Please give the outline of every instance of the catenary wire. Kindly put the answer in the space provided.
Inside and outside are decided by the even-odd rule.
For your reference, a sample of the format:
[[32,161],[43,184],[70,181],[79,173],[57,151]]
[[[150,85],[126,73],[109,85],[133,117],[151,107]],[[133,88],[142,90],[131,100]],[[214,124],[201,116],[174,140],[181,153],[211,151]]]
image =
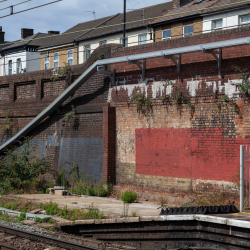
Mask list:
[[[64,35],[77,33],[82,32],[90,31],[100,29],[121,25],[124,23],[120,23],[118,24],[108,25],[106,26],[93,28],[76,31],[53,35],[44,37],[29,39],[24,39],[21,41],[31,41],[36,40],[49,38],[57,36],[62,36]],[[141,19],[133,21],[127,22],[125,23],[128,24],[145,20],[150,20],[162,17],[166,17],[174,15],[177,15],[175,14],[166,15],[159,16],[146,19]],[[243,1],[229,4],[219,5],[215,7],[217,8],[223,6],[230,6],[236,4],[245,3],[249,3],[250,1],[250,0],[247,0]],[[20,40],[15,42],[11,42],[0,44],[0,45],[13,44],[20,42]],[[214,8],[214,6],[209,7],[201,9],[197,9],[196,11],[202,10],[206,10],[212,8]],[[40,7],[53,3],[60,1],[62,1],[63,0],[58,0],[44,5],[38,6]],[[186,11],[188,12],[183,12],[177,13],[178,15],[188,13],[193,11]],[[196,22],[198,23],[202,23],[207,22],[212,20],[208,20],[206,21]],[[183,27],[182,25],[181,25],[178,27]],[[233,15],[231,16],[236,16],[237,15]],[[245,13],[241,13],[241,15],[243,14]],[[230,16],[226,16],[229,17],[231,17]],[[178,26],[177,27],[173,27],[176,28],[177,28]],[[248,13],[250,12],[245,12]],[[13,13],[16,14],[18,13]]]
[[[44,6],[52,4],[63,0],[57,0],[55,1],[41,5],[37,6],[27,9],[21,11],[15,12],[14,13],[3,16],[0,17],[0,19],[3,18],[17,14],[32,10],[37,8],[44,7]],[[28,0],[25,2],[30,1],[32,0]]]
[[7,9],[9,9],[11,7],[17,6],[25,3],[28,2],[33,1],[31,0],[28,0],[21,2],[14,5],[13,5],[0,9],[0,11]]

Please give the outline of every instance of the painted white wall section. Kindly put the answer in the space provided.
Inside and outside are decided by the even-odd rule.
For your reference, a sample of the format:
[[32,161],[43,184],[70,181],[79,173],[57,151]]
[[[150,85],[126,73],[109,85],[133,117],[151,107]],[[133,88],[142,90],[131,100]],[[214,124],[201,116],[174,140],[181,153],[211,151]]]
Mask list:
[[198,80],[194,81],[193,80],[191,81],[187,81],[187,84],[186,88],[188,89],[189,93],[189,95],[193,97],[196,96],[197,90],[198,90],[200,86],[200,82],[202,81],[196,81]]
[[38,52],[26,52],[27,57],[26,68],[26,72],[37,71],[35,70],[40,70],[40,53]]
[[228,29],[237,27],[240,23],[240,16],[250,14],[250,8],[246,8],[246,9],[232,11],[224,13],[217,14],[203,17],[203,33],[207,33],[212,31],[213,28],[212,25],[213,20],[219,19],[223,19],[223,25],[222,29]]
[[[9,75],[9,61],[12,61],[12,74],[16,74],[17,72],[17,59],[21,58],[21,69],[25,69],[26,68],[27,58],[26,52],[22,52],[18,53],[12,54],[5,56],[5,61],[3,56],[1,59],[1,71],[2,75],[1,76]],[[39,70],[40,68],[36,69]]]

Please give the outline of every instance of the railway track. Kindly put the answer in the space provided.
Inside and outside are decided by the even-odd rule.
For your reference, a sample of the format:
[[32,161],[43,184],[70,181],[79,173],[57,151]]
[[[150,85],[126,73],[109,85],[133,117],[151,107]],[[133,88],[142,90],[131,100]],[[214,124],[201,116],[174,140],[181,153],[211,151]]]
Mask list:
[[[34,241],[49,245],[63,249],[82,250],[101,250],[100,248],[96,248],[76,243],[53,238],[48,236],[40,235],[29,232],[24,231],[1,225],[0,228],[0,233],[2,233],[14,236],[28,239]],[[5,244],[0,243],[0,250],[18,250],[18,248]]]

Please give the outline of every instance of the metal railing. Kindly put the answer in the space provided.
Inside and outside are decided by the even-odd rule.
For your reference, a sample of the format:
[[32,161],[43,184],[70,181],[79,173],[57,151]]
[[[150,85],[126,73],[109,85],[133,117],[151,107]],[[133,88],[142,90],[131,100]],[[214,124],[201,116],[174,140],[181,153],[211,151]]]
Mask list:
[[246,209],[250,208],[250,147],[248,144],[247,146],[241,145],[240,148],[240,212],[241,212],[245,209]]

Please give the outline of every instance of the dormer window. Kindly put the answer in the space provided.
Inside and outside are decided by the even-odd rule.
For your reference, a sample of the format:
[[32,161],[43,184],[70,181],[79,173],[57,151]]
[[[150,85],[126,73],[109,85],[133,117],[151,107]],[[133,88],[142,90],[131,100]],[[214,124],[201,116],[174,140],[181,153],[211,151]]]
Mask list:
[[250,14],[245,15],[241,16],[240,17],[240,26],[246,26],[250,25]]
[[223,26],[223,19],[216,19],[218,20],[213,20],[212,23],[212,29],[213,31],[222,30]]

